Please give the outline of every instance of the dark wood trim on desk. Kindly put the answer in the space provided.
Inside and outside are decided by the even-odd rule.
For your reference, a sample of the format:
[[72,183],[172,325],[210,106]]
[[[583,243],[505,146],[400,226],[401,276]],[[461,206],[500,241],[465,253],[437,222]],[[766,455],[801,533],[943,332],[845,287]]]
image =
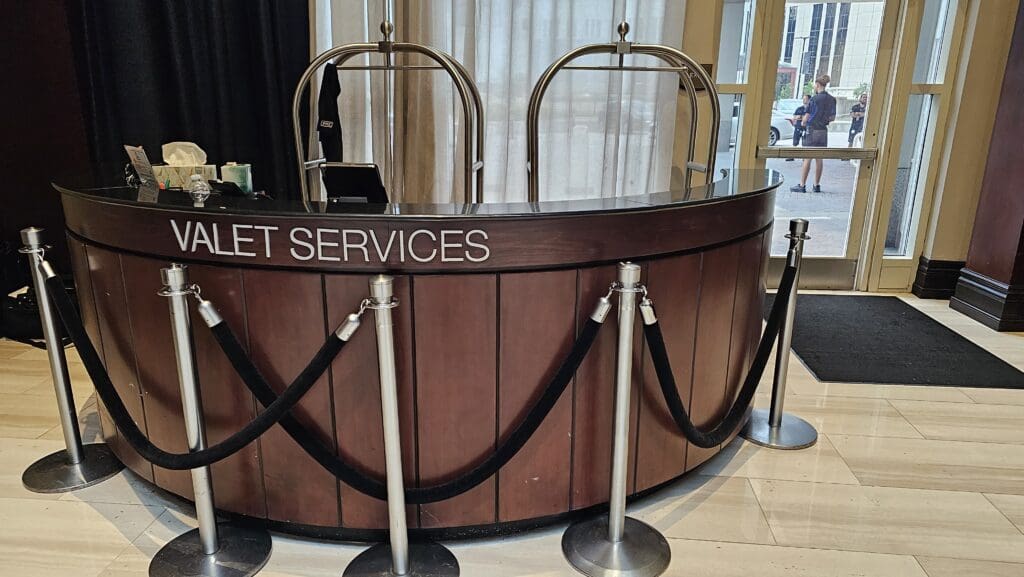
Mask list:
[[[765,229],[772,224],[775,190],[703,203],[597,213],[511,217],[473,216],[433,219],[392,215],[377,219],[348,217],[344,215],[282,215],[220,214],[108,202],[85,195],[64,193],[62,197],[68,230],[77,237],[112,250],[187,262],[339,272],[346,271],[438,272],[535,270],[581,266],[686,252],[726,243]],[[355,256],[362,249],[350,249],[350,260],[296,259],[292,250],[305,257],[309,249],[291,241],[290,231],[301,228],[301,241],[308,242],[305,231],[332,231],[327,245],[332,259],[343,249],[330,243],[338,242],[339,230],[372,232],[387,257],[382,263],[372,242],[368,243],[369,262]],[[427,263],[411,258],[413,249],[423,258],[439,247],[429,238],[439,239],[444,231],[482,231],[486,234],[487,258],[477,263],[467,257],[482,258],[482,249],[469,247],[470,254],[457,253],[461,260],[442,262],[438,255]],[[205,233],[213,237],[214,224],[220,239],[213,242],[218,253],[212,254],[205,244],[182,251],[179,239],[188,223],[202,223]],[[257,256],[236,256],[228,236],[234,224],[244,228],[255,241],[244,244],[244,251]],[[389,252],[384,248],[393,234],[396,243]],[[407,241],[404,253],[398,250],[399,237]],[[276,227],[268,232],[253,231],[252,227]],[[484,236],[477,234],[469,241],[484,243]],[[426,232],[411,238],[416,231]]]
[[912,293],[920,298],[927,299],[948,299],[954,295],[961,269],[967,264],[963,261],[934,260],[921,256],[915,279],[912,288]]

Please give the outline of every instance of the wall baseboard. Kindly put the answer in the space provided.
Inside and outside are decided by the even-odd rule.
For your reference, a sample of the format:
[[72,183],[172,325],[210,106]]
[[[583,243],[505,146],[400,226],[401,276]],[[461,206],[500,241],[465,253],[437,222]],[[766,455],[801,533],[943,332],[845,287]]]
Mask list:
[[1024,331],[1024,284],[1008,285],[964,267],[961,272],[954,295],[950,300],[950,307],[997,331]]
[[912,293],[922,299],[949,299],[954,295],[961,269],[965,266],[965,261],[934,260],[921,256],[915,279],[912,288]]

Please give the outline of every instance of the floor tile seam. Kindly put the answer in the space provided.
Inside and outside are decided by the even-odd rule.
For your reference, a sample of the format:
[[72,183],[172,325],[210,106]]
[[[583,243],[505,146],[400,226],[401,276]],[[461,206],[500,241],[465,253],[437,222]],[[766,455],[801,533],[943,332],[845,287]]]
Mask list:
[[[28,355],[30,357],[36,354],[42,355],[42,358],[37,359],[29,358],[16,360],[47,362],[47,358],[45,354],[45,349],[38,349],[29,345],[24,345],[19,343],[19,346],[10,347],[19,351],[16,356]],[[64,347],[66,359],[69,364],[83,364],[73,344],[70,344]],[[38,353],[35,351],[44,351]]]
[[[0,442],[7,441],[11,441],[15,442],[20,441],[40,441],[56,443],[61,443],[61,439],[49,439],[43,438],[44,436],[60,426],[61,425],[57,424],[52,426],[39,436],[31,438],[23,437],[0,436]],[[40,455],[41,458],[44,455]]]
[[[917,557],[924,558],[929,558],[958,561],[977,561],[987,563],[995,563],[1024,568],[1024,562],[1019,562],[994,560],[967,559],[952,557],[945,555],[930,555],[920,554],[915,556],[916,559]],[[926,574],[930,576],[931,574],[926,572]],[[920,559],[918,559],[919,565],[920,563]]]
[[[1018,493],[1001,493],[994,491],[980,491],[960,490],[924,487],[910,487],[904,486],[871,484],[863,482],[854,471],[854,476],[858,478],[859,484],[830,483],[824,482],[780,479],[772,479],[752,477],[748,479],[755,480],[782,483],[796,483],[810,485],[824,485],[844,487],[852,487],[876,489],[888,489],[904,491],[949,493],[961,495],[978,495],[983,497],[989,495],[1024,496],[1024,494]],[[986,497],[986,501],[991,502]]]
[[[51,389],[45,393],[33,393],[29,392],[21,393],[18,396],[29,398],[33,400],[48,401],[56,404],[56,398]],[[81,401],[76,400],[76,411],[81,412],[92,404],[90,399],[86,399]]]
[[49,434],[53,431],[62,426],[59,424],[56,425],[51,427],[41,434],[33,439],[34,440],[49,440],[42,438]]
[[[810,402],[835,399],[839,402],[862,401],[908,400],[915,402],[930,402],[967,405],[980,404],[973,401],[948,401],[913,399],[894,399],[886,397],[855,396],[832,393],[810,393],[787,390],[786,399],[797,398],[801,402]],[[888,386],[905,386],[903,385],[892,385],[869,383],[831,383],[819,381],[814,382],[822,385],[837,384],[869,387]],[[771,397],[770,393],[759,393],[754,396],[754,401],[768,401]]]
[[992,494],[1005,495],[998,493],[982,493],[982,495],[994,509],[998,512],[1009,522],[1011,526],[1015,527],[1023,536],[1024,534],[1024,527],[1021,526],[1013,522],[1005,512],[993,502],[989,495]]
[[[959,387],[961,392],[972,399],[975,403],[982,404],[997,404],[1005,406],[1022,406],[1024,403],[1019,404],[1009,403],[983,403],[971,396],[970,392],[983,391],[994,391],[1019,390],[1017,389],[1006,389],[987,387]],[[1024,393],[1022,393],[1022,400],[1024,400]]]
[[823,428],[819,430],[819,434],[846,436],[854,436],[871,438],[882,439],[922,440],[929,440],[924,437],[915,429],[914,432],[920,436],[909,436],[890,434],[875,434],[853,433],[847,433],[835,431],[828,431]]
[[[0,360],[8,361],[12,361],[17,365],[19,370],[38,370],[43,371],[48,369],[48,358],[44,353],[42,358],[35,359],[33,358],[17,358],[24,354],[24,351],[14,356],[7,358],[0,358]],[[40,369],[36,369],[34,365],[39,365]]]
[[718,478],[732,478],[745,479],[749,481],[770,481],[793,482],[821,485],[834,485],[852,487],[862,486],[854,474],[857,483],[843,483],[831,481],[797,481],[789,479],[782,479],[758,476],[736,476],[735,474],[729,475],[724,474],[720,475],[701,473],[696,473],[697,476],[713,477]]
[[[936,487],[931,487],[900,485],[892,485],[876,484],[865,481],[855,474],[860,482],[859,485],[846,484],[845,486],[858,486],[867,488],[888,489],[896,489],[922,491],[930,491],[947,493],[988,495],[1020,496],[1024,497],[1024,492],[1018,493],[1007,493],[991,490],[987,490],[981,491],[977,490],[955,489],[948,489]],[[843,485],[836,483],[831,483],[834,485]]]
[[[0,436],[0,442],[8,441],[13,442],[30,442],[41,441],[51,443],[61,443],[62,445],[62,440],[56,439],[46,439],[34,438],[30,439],[22,437]],[[51,427],[48,431],[53,429],[55,427]]]
[[771,547],[779,546],[775,543],[763,543],[748,541],[743,541],[731,539],[720,539],[704,538],[693,536],[680,537],[678,536],[670,536],[659,530],[668,541],[689,541],[707,543],[722,543],[740,545],[751,545]]
[[48,360],[45,356],[39,359],[25,358],[19,358],[20,354],[9,358],[0,358],[6,365],[10,367],[12,373],[33,373],[37,372],[41,373],[48,372],[49,367]]
[[21,502],[38,504],[39,503],[56,503],[85,506],[90,508],[94,505],[106,505],[124,507],[139,507],[151,510],[156,518],[169,511],[169,507],[162,504],[131,503],[98,501],[67,500],[63,500],[59,497],[50,499],[21,496],[0,496],[0,504]]
[[[3,435],[0,439],[14,440],[31,441],[46,440],[39,437],[44,435],[51,430],[52,427],[43,429],[41,433],[36,433],[36,431],[40,427],[24,426],[16,428],[20,431],[27,429],[32,430],[25,436],[19,436]],[[0,431],[7,426],[0,424]]]
[[[66,499],[62,496],[55,500],[62,502],[77,502],[90,505],[132,506],[140,506],[150,508],[160,508],[167,509],[168,505],[161,503],[131,502],[117,501],[113,498],[85,499]],[[70,492],[67,496],[73,496]]]
[[[914,559],[917,563],[916,556],[935,557],[935,555],[885,552],[861,549],[845,549],[806,545],[800,545],[776,543],[771,545],[755,543],[713,540],[685,537],[666,537],[671,541],[687,541],[703,543],[714,543],[719,542],[732,544],[756,546],[785,549],[830,552],[848,554],[863,554],[875,556],[908,559]],[[944,556],[943,558],[959,560],[1000,562],[1015,565],[1019,563],[995,560]],[[922,569],[925,576],[929,574]]]
[[1002,492],[994,490],[980,491],[984,495],[1003,496],[1010,497],[1024,497],[1024,493],[1012,493]]
[[[1017,441],[1002,441],[960,438],[947,438],[931,436],[927,436],[922,439],[916,439],[907,437],[903,437],[903,439],[921,440],[943,442],[966,443],[989,445],[1004,445],[1011,446],[1024,445],[1024,439]],[[898,437],[886,437],[889,438],[900,438]]]
[[[1018,445],[1024,444],[1024,440],[1018,441],[991,441],[977,440],[955,439],[932,437],[927,436],[922,433],[922,438],[887,436],[881,436],[847,433],[837,433],[833,432],[826,435],[874,439],[891,439],[913,441],[927,441],[941,443],[958,443],[971,444],[994,445],[1003,445],[1010,449],[1016,449]],[[1019,467],[1010,467],[1009,469],[1019,469]],[[911,423],[915,430],[919,429]],[[1002,468],[1000,467],[991,467],[994,468]]]
[[862,486],[863,484],[860,478],[856,474],[845,457],[836,447],[836,445],[831,438],[833,434],[829,433],[820,433],[821,436],[824,436],[829,445],[849,472],[857,482],[857,486]]
[[768,528],[772,541],[772,545],[778,545],[778,540],[775,535],[775,532],[768,519],[767,513],[751,482],[749,478],[745,478],[746,488],[749,489],[754,498],[766,527]]
[[921,573],[927,577],[931,577],[931,574],[926,570],[924,566],[921,562],[918,555],[912,555],[915,562],[921,571]]
[[[863,387],[888,387],[888,391],[905,390],[912,387],[928,391],[939,390],[952,390],[961,394],[965,400],[902,398],[880,396],[876,397],[853,397],[856,398],[872,398],[888,400],[899,400],[973,405],[977,403],[959,389],[972,388],[961,385],[951,385],[928,383],[895,383],[873,382],[853,382],[825,381],[815,380],[819,384],[825,386],[829,385]],[[833,395],[829,394],[824,396],[850,397],[850,395],[837,394]],[[981,389],[992,389],[1001,390],[997,387],[973,387]]]
[[[924,440],[925,438],[916,427],[915,427],[901,414],[888,416],[885,418],[899,418],[914,430],[918,437],[910,437],[902,435],[888,434],[843,433],[836,431],[826,431],[827,426],[824,422],[818,430],[819,434],[851,436],[861,436],[875,438],[910,439],[919,440]],[[808,412],[796,410],[791,413],[804,419],[809,422],[816,419],[808,419]],[[851,416],[851,418],[862,418],[859,416]],[[823,417],[822,420],[827,420],[827,417]],[[869,418],[865,415],[864,418]]]
[[[838,393],[812,394],[802,393],[795,391],[787,391],[787,396],[791,394],[794,396],[832,398],[855,399],[901,400],[912,400],[942,402],[957,404],[976,404],[976,402],[968,396],[964,395],[965,401],[953,401],[949,400],[937,401],[930,399],[893,399],[889,397],[881,396],[855,395]],[[840,385],[850,385],[867,387],[888,386],[898,387],[911,386],[930,386],[928,385],[900,385],[880,383],[835,383],[819,381],[814,382],[823,385],[835,384]],[[955,387],[942,387],[945,388],[957,388]]]
[[[905,400],[920,403],[926,402],[943,403],[951,405],[968,405],[983,404],[1001,406],[1016,406],[988,403],[983,403],[959,401],[934,401],[915,399],[893,399],[886,397],[855,396],[836,394],[812,394],[787,391],[786,400],[796,399],[800,402],[809,404],[824,401],[834,400],[839,403],[848,402],[852,405],[857,404],[852,401],[876,401],[880,404],[892,400]],[[759,394],[754,396],[754,401],[770,401],[770,394]],[[861,410],[857,407],[849,407],[849,412],[857,412]],[[824,412],[830,408],[822,406],[815,406]],[[847,410],[846,407],[837,407],[836,412]],[[881,415],[891,417],[895,415]],[[868,384],[867,386],[878,386]]]
[[[1019,405],[1000,403],[992,403],[980,402],[972,399],[972,402],[945,401],[941,400],[902,399],[897,399],[887,398],[888,401],[898,401],[910,403],[930,403],[953,407],[958,405],[974,407],[994,407],[1019,408]],[[1003,389],[991,387],[979,387],[978,389],[991,391],[1012,390],[1023,390],[1021,389]],[[969,388],[961,387],[956,387],[962,391]]]
[[162,511],[155,515],[151,522],[133,539],[129,540],[128,544],[115,555],[108,564],[103,567],[97,575],[101,575],[111,569],[116,562],[132,550],[138,551],[148,558],[150,557],[138,549],[135,545],[136,541],[142,538],[159,520],[168,511],[165,506]]
[[[43,378],[39,382],[28,385],[23,389],[4,391],[0,393],[1,394],[7,396],[43,396],[38,394],[34,395],[29,392],[47,382],[48,376]],[[0,385],[1,388],[7,385]]]
[[[100,504],[128,506],[140,506],[153,511],[153,518],[133,538],[129,538],[113,523],[106,519],[108,525],[113,528],[124,537],[127,543],[111,557],[110,561],[93,573],[75,573],[84,577],[95,577],[101,575],[113,566],[118,559],[131,549],[135,548],[135,543],[149,531],[167,511],[167,507],[150,505],[114,503],[95,503]],[[20,501],[36,503],[40,502],[70,504],[78,504],[91,507],[94,503],[80,501],[66,501],[59,498],[50,500],[43,500],[28,498],[0,497],[0,502],[15,502]]]
[[928,440],[928,438],[901,410],[893,403],[893,399],[886,399],[887,403],[916,431],[921,435],[922,439]]
[[[831,551],[855,553],[863,553],[879,555],[886,555],[904,557],[939,557],[940,555],[934,555],[923,552],[906,552],[902,553],[872,549],[850,547],[850,548],[816,547],[805,545],[795,545],[784,543],[777,543],[776,547],[785,547]],[[996,558],[981,556],[972,550],[965,556],[955,556],[948,554],[942,554],[942,558],[965,561],[975,561],[1004,563],[1014,565],[1024,565],[1024,559],[1021,561],[1008,561],[1002,558]]]
[[43,384],[46,384],[47,380],[45,380],[29,385],[26,389],[15,392],[13,391],[0,391],[0,397],[8,398],[10,399],[24,397],[31,397],[35,398],[45,396],[40,394],[30,394],[29,391]]

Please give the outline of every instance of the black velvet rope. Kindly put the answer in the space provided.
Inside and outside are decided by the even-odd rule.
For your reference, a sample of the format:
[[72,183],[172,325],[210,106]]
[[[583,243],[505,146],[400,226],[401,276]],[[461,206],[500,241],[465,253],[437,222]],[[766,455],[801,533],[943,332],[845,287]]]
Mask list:
[[207,466],[230,456],[255,440],[285,416],[306,393],[324,372],[346,343],[333,334],[327,340],[311,361],[288,388],[270,402],[264,402],[265,410],[247,425],[221,442],[203,450],[180,454],[167,452],[154,445],[135,423],[117,392],[78,316],[72,302],[59,277],[52,277],[46,280],[46,289],[95,386],[97,393],[118,429],[130,446],[149,462],[166,469],[181,470]]
[[[551,411],[561,396],[591,347],[602,324],[589,317],[570,352],[525,417],[493,453],[482,462],[457,478],[431,487],[406,488],[405,496],[407,504],[424,504],[450,499],[475,487],[492,476],[519,452]],[[292,417],[285,415],[280,422],[285,431],[320,465],[339,479],[365,495],[383,500],[387,497],[385,484],[365,474],[335,454],[333,450]],[[276,394],[244,351],[228,325],[223,322],[211,328],[216,339],[242,379],[260,402],[264,404],[275,402]]]
[[714,447],[726,441],[740,424],[755,393],[780,330],[784,312],[793,292],[796,268],[787,266],[784,271],[779,288],[755,357],[747,373],[742,387],[725,417],[715,427],[703,429],[693,424],[679,395],[661,330],[658,322],[644,326],[645,335],[666,404],[678,428],[692,444],[704,448]]

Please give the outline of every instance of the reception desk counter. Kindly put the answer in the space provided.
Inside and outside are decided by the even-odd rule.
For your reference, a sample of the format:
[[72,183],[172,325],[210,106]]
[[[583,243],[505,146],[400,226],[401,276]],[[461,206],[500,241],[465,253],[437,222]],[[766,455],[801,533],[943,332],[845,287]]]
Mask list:
[[[739,387],[758,342],[775,191],[782,179],[773,171],[735,171],[711,185],[656,194],[565,202],[414,205],[325,204],[310,211],[300,203],[215,196],[196,209],[187,193],[167,191],[143,200],[135,189],[61,190],[82,319],[132,417],[158,446],[178,453],[187,450],[166,298],[160,296],[160,269],[172,262],[188,263],[190,278],[221,311],[273,388],[284,389],[329,334],[367,295],[367,278],[383,271],[396,277],[395,337],[404,468],[409,486],[427,486],[456,477],[488,456],[518,422],[565,357],[585,319],[615,279],[618,261],[636,261],[657,308],[681,396],[697,424],[718,421]],[[410,526],[459,536],[534,527],[608,501],[616,338],[614,326],[606,326],[555,408],[519,453],[493,477],[458,497],[408,508]],[[225,512],[265,520],[274,529],[327,538],[363,538],[388,525],[385,503],[359,493],[328,474],[277,426],[244,450],[212,466],[217,507]],[[345,457],[365,471],[382,478],[384,462],[375,339],[372,326],[364,326],[293,413]],[[717,452],[688,445],[669,416],[637,325],[629,459],[629,493],[640,494],[671,482]],[[214,443],[247,424],[260,408],[197,316],[193,329],[209,442]],[[154,468],[124,443],[101,407],[102,433],[119,457],[137,474],[173,494],[191,499],[189,472]]]

